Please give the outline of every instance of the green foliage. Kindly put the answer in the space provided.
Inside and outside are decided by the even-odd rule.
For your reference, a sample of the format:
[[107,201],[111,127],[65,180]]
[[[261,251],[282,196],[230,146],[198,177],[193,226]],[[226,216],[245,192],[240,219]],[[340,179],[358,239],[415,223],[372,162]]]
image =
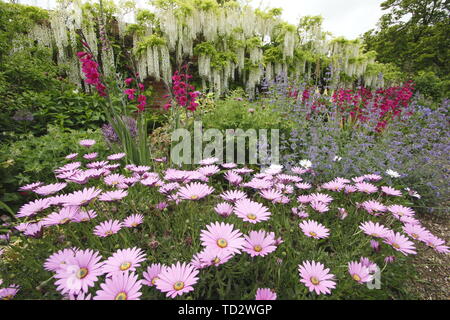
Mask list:
[[80,155],[87,151],[77,143],[83,139],[93,139],[98,142],[88,151],[94,152],[95,150],[99,155],[104,156],[107,150],[102,137],[100,130],[84,130],[62,129],[56,126],[48,126],[48,134],[38,137],[29,134],[17,136],[12,143],[5,143],[0,145],[0,200],[8,204],[15,204],[20,200],[20,196],[17,191],[19,186],[36,181],[50,181],[54,180],[53,170],[61,165],[61,159],[71,152],[79,152]]
[[430,71],[419,71],[417,75],[413,79],[415,84],[415,88],[417,92],[418,92],[426,97],[431,98],[437,101],[438,99],[446,98],[450,90],[450,79],[442,79],[437,76],[434,72]]

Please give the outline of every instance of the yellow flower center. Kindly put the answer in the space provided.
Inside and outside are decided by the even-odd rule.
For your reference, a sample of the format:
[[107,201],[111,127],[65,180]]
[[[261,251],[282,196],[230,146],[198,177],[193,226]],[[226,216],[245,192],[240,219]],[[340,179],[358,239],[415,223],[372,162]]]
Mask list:
[[158,277],[154,277],[154,279],[153,277],[151,281],[152,285],[155,285],[157,280],[160,279]]
[[255,245],[253,249],[255,250],[253,251],[260,252],[262,251],[262,247],[260,245],[256,245],[256,247]]
[[127,300],[127,298],[128,298],[126,293],[125,292],[121,292],[117,294],[114,299],[117,300]]
[[84,279],[88,274],[88,269],[86,268],[80,268],[77,272],[76,276],[77,276],[78,279]]
[[222,238],[221,238],[217,240],[217,245],[221,248],[223,248],[227,247],[228,244],[226,240]]
[[375,233],[372,233],[371,236],[375,237],[379,237],[379,235]]
[[419,235],[415,233],[412,233],[411,235],[414,239],[418,239],[419,237]]
[[354,280],[357,281],[361,281],[361,279],[359,275],[358,274],[354,274],[353,277]]
[[393,243],[392,246],[397,249],[400,249],[400,247],[397,243]]
[[117,181],[114,181],[110,184],[112,185],[116,185],[120,182]]
[[133,227],[137,227],[138,225],[138,223],[134,222],[130,225]]
[[68,223],[70,220],[69,218],[66,218],[62,220],[58,223],[61,225]]
[[13,297],[13,295],[7,295],[9,296],[5,296],[1,299],[4,300],[11,300]]
[[311,277],[310,280],[312,284],[317,285],[320,283],[320,282],[317,277]]
[[251,220],[256,220],[257,216],[256,218],[256,215],[252,214],[248,214],[247,217],[248,218]]
[[195,200],[199,198],[197,195],[193,195],[189,198],[192,200]]
[[184,282],[181,281],[177,281],[173,286],[174,289],[178,291],[183,289],[184,287]]
[[113,232],[109,230],[110,231],[106,231],[105,234],[107,236],[109,236],[113,234]]
[[124,262],[120,265],[120,269],[121,271],[125,271],[127,270],[131,267],[131,263],[129,262]]
[[215,264],[216,264],[220,263],[220,259],[217,257],[216,257],[211,261]]
[[318,235],[314,232],[312,231],[308,233],[310,234],[310,235],[314,237]]

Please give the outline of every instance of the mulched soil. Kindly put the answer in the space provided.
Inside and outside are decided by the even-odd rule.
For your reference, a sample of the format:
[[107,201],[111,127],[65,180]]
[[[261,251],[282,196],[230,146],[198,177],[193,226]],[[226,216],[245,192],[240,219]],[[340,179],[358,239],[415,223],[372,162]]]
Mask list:
[[[413,262],[417,267],[417,279],[412,280],[410,287],[411,292],[419,299],[428,300],[450,300],[450,254],[446,254],[438,253],[430,249],[422,250],[427,247],[419,247],[418,253],[415,257]],[[450,243],[450,217],[447,215],[442,215],[422,214],[419,218],[425,228],[429,230],[435,235],[445,240],[447,245]]]

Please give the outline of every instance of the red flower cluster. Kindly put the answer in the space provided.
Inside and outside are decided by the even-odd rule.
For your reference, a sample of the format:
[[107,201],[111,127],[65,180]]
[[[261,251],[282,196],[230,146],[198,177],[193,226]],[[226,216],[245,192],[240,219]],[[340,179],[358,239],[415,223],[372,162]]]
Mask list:
[[[200,95],[200,91],[195,91],[195,87],[189,84],[188,85],[188,80],[193,77],[187,73],[187,66],[183,66],[183,69],[185,69],[185,74],[180,74],[177,70],[172,77],[172,83],[173,81],[172,90],[173,94],[177,103],[181,106],[186,108],[191,111],[195,111],[198,105],[196,98]],[[172,106],[169,102],[168,104],[164,105],[164,109],[168,109]]]
[[[138,110],[141,112],[145,110],[145,107],[147,102],[147,98],[146,96],[142,94],[138,94],[137,100],[139,103],[137,106]],[[135,99],[135,95],[138,91],[138,89],[133,88],[129,88],[125,90],[124,89],[124,94],[126,94],[127,95],[129,100],[133,100]],[[132,78],[128,78],[124,80],[125,84],[125,85],[129,86],[135,80]],[[138,83],[138,87],[140,92],[142,92],[145,90],[145,86],[141,83]]]
[[78,56],[82,65],[82,71],[86,78],[86,83],[87,83],[96,87],[96,89],[100,96],[107,96],[105,89],[107,88],[100,82],[100,74],[98,71],[98,63],[93,60],[92,54],[85,52],[77,52],[77,56]]

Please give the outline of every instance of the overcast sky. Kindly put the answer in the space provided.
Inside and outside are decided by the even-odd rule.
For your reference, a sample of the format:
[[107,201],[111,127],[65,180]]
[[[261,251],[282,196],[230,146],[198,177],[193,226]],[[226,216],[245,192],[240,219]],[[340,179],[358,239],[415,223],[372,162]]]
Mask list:
[[[354,39],[368,30],[374,28],[378,20],[383,13],[379,6],[384,0],[248,0],[253,7],[259,7],[263,8],[272,7],[281,7],[283,10],[283,18],[292,24],[296,24],[301,16],[310,15],[322,15],[324,18],[324,29],[333,33],[334,36],[343,36],[349,39]],[[56,0],[19,0],[19,3],[26,4],[39,5],[43,7],[53,7]],[[145,0],[135,0],[141,6],[148,1]]]

